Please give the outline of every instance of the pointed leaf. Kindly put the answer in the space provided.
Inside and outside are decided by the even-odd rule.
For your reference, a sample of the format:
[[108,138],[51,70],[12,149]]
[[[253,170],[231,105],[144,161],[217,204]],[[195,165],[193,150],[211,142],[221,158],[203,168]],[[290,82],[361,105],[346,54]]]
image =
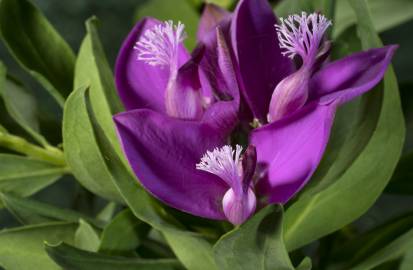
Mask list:
[[226,270],[238,269],[241,270],[258,269],[262,270],[281,269],[295,269],[290,260],[283,241],[282,228],[282,207],[279,205],[270,205],[263,209],[241,226],[233,230],[222,237],[214,247],[214,253],[219,269]]
[[99,252],[104,253],[110,255],[127,255],[134,251],[140,244],[143,237],[148,233],[150,228],[144,223],[138,219],[134,216],[130,209],[126,209],[121,212],[107,225],[102,233],[101,242],[99,248]]
[[99,236],[93,227],[90,225],[85,221],[81,219],[79,221],[79,226],[76,231],[75,234],[74,243],[76,247],[83,250],[88,251],[94,252],[98,250],[100,244],[100,240]]
[[65,168],[55,166],[45,162],[21,156],[8,154],[0,154],[0,192],[6,192],[15,194],[23,197],[31,195],[53,183],[58,179],[66,172]]
[[[143,190],[138,186],[137,181],[130,173],[124,164],[116,154],[115,151],[104,134],[95,117],[88,100],[88,109],[89,117],[92,122],[95,136],[102,154],[106,157],[105,161],[108,169],[113,177],[112,179],[122,195],[125,201],[131,209],[135,216],[163,233],[163,234],[176,255],[187,268],[192,270],[212,270],[216,269],[212,253],[212,246],[201,235],[183,230],[176,223],[158,203]],[[81,99],[83,96],[83,103],[86,103],[85,89],[80,89],[75,92]]]
[[[334,146],[336,151],[334,156],[326,156],[327,166],[325,172],[308,192],[304,191],[299,199],[290,206],[286,212],[285,223],[285,236],[288,249],[293,250],[336,230],[344,226],[360,216],[372,205],[383,190],[390,178],[400,155],[403,144],[405,130],[398,92],[397,82],[394,72],[391,67],[385,76],[383,84],[361,99],[356,108],[355,125],[350,130],[342,131],[347,137]],[[381,46],[381,42],[373,29],[365,1],[351,1],[358,17],[358,28],[362,44],[364,49]],[[329,220],[320,224],[319,220]],[[336,143],[331,140],[330,145]]]
[[92,126],[89,120],[81,91],[75,90],[69,97],[65,105],[63,119],[63,141],[65,158],[68,164],[71,168],[74,175],[79,182],[90,191],[110,200],[122,201],[120,196],[116,188],[111,179],[111,176],[105,165],[104,157],[98,147],[97,142],[93,136]]
[[31,270],[35,269],[54,270],[60,270],[61,268],[50,259],[43,247],[44,240],[45,241],[56,244],[62,241],[69,243],[73,243],[73,236],[77,224],[57,222],[31,226],[20,227],[4,230],[0,232],[0,265],[8,270]]
[[[413,2],[409,0],[394,0],[390,1],[384,0],[370,0],[367,1],[369,9],[372,15],[372,22],[376,30],[380,33],[412,19],[413,17]],[[357,19],[356,15],[347,1],[336,1],[337,3],[335,10],[335,18],[333,32],[334,36],[337,36],[343,32],[349,26],[357,23]]]
[[59,208],[48,204],[25,198],[21,198],[11,194],[3,193],[0,194],[0,198],[4,205],[18,220],[24,224],[35,224],[56,221],[65,221],[74,223],[79,221],[79,219],[83,219],[98,227],[102,227],[101,222],[95,220],[82,214],[72,210]]
[[30,2],[26,0],[6,0],[0,2],[0,30],[2,38],[11,53],[19,64],[44,86],[62,107],[65,98],[71,92],[75,57],[72,50],[38,9]]
[[[111,178],[104,164],[103,158],[98,149],[92,131],[90,124],[87,120],[86,109],[80,104],[81,100],[73,93],[68,99],[65,105],[63,124],[63,142],[65,150],[65,155],[67,162],[71,167],[76,178],[82,185],[92,192],[111,200],[121,201],[120,197],[110,178]],[[111,143],[115,146],[117,153],[121,153],[111,115],[123,109],[115,90],[112,73],[109,67],[99,40],[96,27],[96,18],[88,19],[86,24],[87,34],[81,46],[78,58],[76,63],[75,82],[75,89],[90,86],[92,105],[97,114],[97,117]]]
[[413,226],[413,213],[409,213],[402,216],[391,220],[364,233],[354,237],[349,241],[335,247],[331,252],[331,259],[332,261],[341,263],[345,268],[350,268],[355,265],[360,263],[365,260],[377,251],[384,248],[396,239],[409,231]]
[[115,269],[130,270],[173,270],[177,266],[179,266],[179,262],[173,259],[162,259],[158,260],[134,258],[116,257],[80,250],[63,243],[56,246],[48,244],[46,246],[46,250],[50,257],[58,264],[65,269],[82,270],[111,270]]
[[365,270],[372,269],[386,262],[402,257],[407,251],[411,251],[413,248],[413,228],[407,232],[394,240],[387,246],[375,252],[369,257],[365,260],[359,264],[358,264],[350,269],[354,270]]
[[25,89],[21,83],[14,79],[7,77],[7,72],[5,66],[0,61],[0,95],[4,101],[7,112],[22,128],[32,136],[32,138],[42,145],[47,146],[49,145],[45,138],[39,133],[39,122],[37,118],[38,114],[37,103],[34,97]]
[[104,222],[107,223],[112,220],[112,218],[117,208],[117,204],[113,202],[109,202],[98,214],[96,217],[96,219]]

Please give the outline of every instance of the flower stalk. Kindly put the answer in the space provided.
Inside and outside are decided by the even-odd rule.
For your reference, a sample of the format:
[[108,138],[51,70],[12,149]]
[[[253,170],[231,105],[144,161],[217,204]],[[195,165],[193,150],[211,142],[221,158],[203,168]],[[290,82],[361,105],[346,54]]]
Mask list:
[[0,131],[0,146],[8,149],[25,155],[31,157],[42,160],[49,163],[60,166],[66,166],[66,164],[63,153],[60,149],[51,146],[47,146],[44,148],[40,147],[29,142],[23,138],[18,136],[6,133]]

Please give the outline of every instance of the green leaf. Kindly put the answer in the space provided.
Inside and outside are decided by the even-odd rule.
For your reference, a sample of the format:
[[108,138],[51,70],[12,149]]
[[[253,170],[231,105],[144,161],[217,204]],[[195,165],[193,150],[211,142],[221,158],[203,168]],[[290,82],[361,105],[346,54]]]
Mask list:
[[37,118],[38,111],[37,108],[37,103],[35,99],[23,86],[23,85],[16,80],[6,77],[7,73],[6,68],[1,61],[0,64],[0,94],[4,101],[6,109],[9,115],[28,133],[39,143],[44,146],[48,146],[49,145],[45,138],[39,133],[39,122]]
[[142,238],[148,233],[150,228],[144,223],[138,219],[133,214],[130,209],[125,209],[116,216],[105,228],[102,234],[101,241],[99,248],[99,252],[104,253],[110,255],[127,255],[134,251],[141,243]]
[[113,141],[117,142],[112,119],[112,115],[120,112],[124,110],[123,106],[116,91],[112,72],[105,55],[104,49],[101,44],[97,28],[99,21],[95,16],[86,21],[86,27],[87,33],[82,43],[76,63],[74,88],[77,89],[83,86],[90,86],[90,96],[93,109],[98,112],[97,118],[99,122],[105,130],[105,134]]
[[290,260],[283,241],[282,228],[282,207],[279,205],[270,205],[265,208],[256,214],[244,224],[221,237],[221,238],[214,247],[214,252],[217,263],[219,269],[226,270],[231,270],[235,269],[243,270],[258,269],[262,270],[283,269],[295,269]]
[[384,248],[397,238],[409,231],[413,226],[413,213],[409,213],[407,214],[387,222],[386,223],[360,235],[355,236],[349,241],[335,247],[331,253],[332,260],[344,264],[344,268],[348,269],[366,259],[380,249]]
[[317,11],[321,12],[329,18],[333,18],[334,5],[336,0],[288,0],[286,1],[281,1],[275,8],[275,12],[277,16],[282,17],[287,17],[288,15],[300,13],[303,11],[310,13]]
[[413,248],[413,228],[407,232],[394,240],[387,246],[371,254],[372,255],[362,262],[351,268],[353,270],[365,270],[372,269],[386,262],[402,257],[407,251],[411,251]]
[[43,242],[46,241],[55,244],[62,241],[69,243],[73,243],[73,237],[77,224],[57,222],[55,223],[51,223],[32,226],[21,227],[0,231],[0,265],[8,270],[31,270],[35,269],[50,270],[59,270],[62,269],[52,261],[44,250]]
[[[409,0],[394,0],[390,1],[386,0],[368,0],[368,8],[372,16],[372,23],[374,27],[378,32],[382,32],[405,22],[413,18],[413,2]],[[337,36],[345,30],[349,26],[357,23],[357,17],[351,6],[346,0],[337,0],[337,3],[335,11],[336,15],[334,22],[334,36]]]
[[89,251],[94,252],[98,250],[100,244],[100,240],[99,236],[93,227],[87,223],[87,222],[80,218],[79,222],[79,226],[75,233],[75,237],[74,242],[76,247],[86,251]]
[[413,250],[408,250],[403,258],[403,259],[399,268],[399,270],[409,270],[413,269]]
[[227,8],[231,7],[236,1],[234,0],[204,0],[205,3],[210,3],[218,5],[222,7]]
[[27,0],[2,0],[0,3],[0,33],[5,44],[18,63],[45,87],[61,106],[63,106],[65,97],[71,92],[72,88],[73,74],[75,57],[72,50],[38,9]]
[[46,250],[51,258],[58,264],[65,269],[70,270],[112,270],[116,269],[129,270],[173,270],[181,264],[173,259],[162,259],[158,260],[133,258],[117,257],[111,256],[80,250],[63,243],[56,246],[46,244]]
[[0,126],[0,133],[7,134],[8,132],[6,128],[1,125]]
[[138,7],[135,13],[135,19],[136,21],[148,16],[154,17],[162,21],[168,20],[172,20],[176,22],[180,21],[185,24],[185,31],[187,32],[188,36],[185,42],[188,49],[193,49],[196,44],[196,36],[199,16],[193,6],[186,1],[180,0],[150,0],[152,1],[147,1],[140,5]]
[[[63,141],[66,160],[72,169],[73,173],[78,181],[86,188],[92,192],[110,200],[121,202],[122,200],[111,179],[111,175],[106,168],[103,157],[100,152],[93,134],[92,127],[87,118],[87,113],[82,97],[73,93],[68,99],[65,105],[63,121]],[[101,45],[99,40],[95,26],[96,20],[93,18],[87,21],[86,26],[88,32],[82,44],[76,64],[75,81],[76,90],[82,87],[90,87],[90,91],[92,106],[98,116],[98,121],[102,126],[106,135],[109,139],[111,144],[114,145],[118,155],[122,155],[115,132],[115,128],[112,119],[112,114],[120,111],[121,107],[114,87],[113,76],[108,65]]]
[[82,214],[72,210],[59,208],[48,204],[25,198],[21,198],[10,194],[2,193],[0,196],[1,200],[6,208],[21,222],[24,224],[35,224],[56,221],[78,222],[80,218],[86,220],[89,222],[98,227],[102,227],[101,222],[95,220]]
[[12,193],[23,197],[31,195],[53,183],[58,179],[66,172],[65,168],[55,166],[45,162],[21,156],[9,154],[0,154],[0,192]]
[[98,142],[101,153],[106,157],[105,161],[108,169],[112,174],[114,182],[128,205],[136,217],[158,230],[162,232],[168,243],[185,267],[191,270],[212,270],[217,269],[213,257],[212,245],[204,239],[201,235],[191,232],[183,230],[152,197],[139,187],[135,178],[130,173],[118,156],[103,132],[94,115],[89,101],[85,95],[86,89],[78,89],[75,93],[79,98],[83,98],[83,104],[80,106],[84,106],[87,100],[89,117],[85,119],[92,121],[95,138]]
[[[381,193],[391,177],[400,155],[403,144],[405,131],[397,83],[393,69],[390,67],[384,78],[384,83],[355,103],[350,106],[356,106],[356,117],[349,130],[342,132],[346,137],[339,142],[332,140],[329,146],[334,144],[335,150],[334,156],[328,156],[328,151],[320,167],[325,173],[324,177],[313,182],[313,188],[303,192],[297,201],[293,202],[286,212],[285,217],[285,238],[288,249],[293,250],[332,232],[344,226],[362,215],[375,201]],[[358,30],[362,43],[363,49],[381,46],[381,42],[374,31],[365,1],[351,1],[358,16]],[[322,167],[325,160],[328,168]],[[320,220],[327,221],[320,224]]]
[[113,202],[109,202],[98,214],[96,217],[96,219],[106,223],[110,222],[116,210],[117,206],[117,204]]

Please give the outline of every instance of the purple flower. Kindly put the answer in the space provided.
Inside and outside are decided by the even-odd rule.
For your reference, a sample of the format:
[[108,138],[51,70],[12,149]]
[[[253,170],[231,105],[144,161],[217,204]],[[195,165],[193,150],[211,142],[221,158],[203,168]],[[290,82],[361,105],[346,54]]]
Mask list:
[[115,73],[117,89],[127,111],[116,115],[114,119],[123,150],[132,168],[142,185],[157,198],[174,207],[196,215],[217,219],[225,219],[221,205],[221,200],[227,190],[226,183],[216,176],[196,169],[195,166],[206,151],[225,144],[230,133],[238,121],[239,93],[235,70],[233,66],[228,47],[221,32],[215,31],[215,52],[211,55],[201,43],[190,56],[181,42],[185,39],[184,26],[180,23],[174,25],[171,21],[161,22],[151,18],[145,18],[136,25],[124,42],[118,56]]
[[[192,214],[213,219],[226,219],[234,224],[241,224],[254,213],[261,203],[285,203],[305,185],[319,164],[327,144],[336,109],[340,105],[368,91],[381,80],[396,48],[389,46],[358,53],[334,62],[328,61],[331,44],[323,34],[332,23],[322,15],[318,13],[293,15],[278,22],[267,0],[241,0],[233,14],[212,5],[207,6],[202,16],[198,33],[199,45],[190,57],[182,45],[184,35],[182,23],[175,26],[170,22],[162,23],[152,19],[145,19],[134,28],[123,45],[116,65],[116,81],[120,95],[128,111],[114,117],[123,149],[135,173],[144,187],[156,197],[173,207]],[[237,114],[243,122],[238,131],[249,137],[249,147],[225,145],[237,121]],[[245,121],[253,120],[256,129],[246,128]],[[293,58],[298,58],[300,64],[296,70]]]
[[[256,147],[260,178],[256,180],[256,192],[259,196],[268,198],[268,203],[285,203],[307,183],[317,167],[325,150],[337,106],[342,104],[372,89],[383,77],[397,46],[388,46],[354,54],[333,62],[327,62],[331,43],[325,39],[324,33],[331,24],[325,17],[318,13],[308,14],[304,13],[297,15],[292,15],[285,19],[280,19],[280,23],[276,25],[277,35],[275,39],[277,50],[281,49],[281,55],[287,56],[281,60],[281,73],[286,74],[280,82],[278,78],[263,79],[262,85],[277,85],[273,88],[272,96],[260,104],[260,108],[268,108],[264,118],[262,112],[251,109],[260,126],[251,132],[249,143]],[[234,15],[233,23],[244,21],[249,17],[257,18],[262,24],[267,24],[264,18],[265,13],[271,16],[265,0],[252,1],[245,0],[240,2]],[[249,77],[259,77],[262,71],[246,67],[245,72],[241,68],[242,94],[248,104],[252,103],[253,97],[259,95]],[[235,51],[240,51],[240,47],[233,44],[247,44],[253,36],[261,36],[259,31],[248,36],[243,33],[232,33],[232,43]],[[238,53],[238,63],[242,62],[261,61],[259,57]],[[296,56],[301,64],[296,71],[291,72],[290,65],[284,63],[288,56],[292,60]],[[252,6],[257,4],[267,10],[253,16]]]

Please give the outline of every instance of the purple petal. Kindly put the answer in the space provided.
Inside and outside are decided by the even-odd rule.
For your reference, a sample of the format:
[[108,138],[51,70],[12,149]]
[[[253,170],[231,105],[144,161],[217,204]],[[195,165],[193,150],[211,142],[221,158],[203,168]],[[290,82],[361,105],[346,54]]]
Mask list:
[[114,117],[119,138],[120,138],[123,150],[132,168],[142,185],[156,197],[168,205],[191,214],[214,219],[224,219],[225,217],[222,211],[222,199],[225,193],[229,188],[225,182],[215,175],[196,169],[196,165],[206,151],[224,144],[225,138],[221,133],[207,124],[191,121],[185,121],[169,117],[156,112],[144,109],[138,109],[119,114]]
[[215,32],[216,27],[220,25],[224,21],[229,21],[230,17],[231,17],[231,13],[224,9],[214,4],[207,3],[204,8],[199,24],[197,36],[198,40],[203,41],[210,36],[215,36]]
[[260,166],[265,168],[267,176],[258,183],[258,191],[269,197],[269,203],[285,203],[306,184],[318,166],[327,144],[336,108],[336,104],[332,103],[328,105],[319,105],[315,102],[307,105],[295,114],[254,130],[250,138],[250,144],[256,145],[257,153],[257,161]]
[[243,85],[242,90],[247,103],[252,111],[255,117],[264,120],[267,114],[272,93],[278,83],[292,71],[292,62],[286,57],[282,56],[281,51],[279,47],[277,34],[274,26],[277,22],[276,18],[267,0],[241,0],[236,8],[232,22],[231,29],[231,36],[232,44],[236,58],[239,64]]
[[176,76],[170,76],[165,97],[166,110],[168,115],[182,119],[199,120],[203,114],[202,102],[203,103],[200,89],[201,87],[199,76],[199,63],[203,56],[203,51],[202,46],[200,49],[196,49],[191,56],[191,59],[178,70]]
[[216,96],[220,99],[213,104],[205,111],[202,122],[207,122],[224,133],[229,134],[238,120],[237,116],[240,102],[238,83],[236,77],[236,71],[231,59],[230,52],[225,40],[223,33],[217,28],[216,49],[214,55],[205,53],[206,55],[201,64],[201,68],[205,71],[201,80],[202,88],[204,89],[208,88],[214,96]]
[[[169,70],[167,67],[153,66],[137,59],[138,51],[133,49],[134,45],[145,32],[145,31],[162,22],[152,18],[145,18],[136,24],[125,40],[122,45],[116,62],[115,73],[116,86],[121,99],[125,106],[126,110],[130,110],[138,108],[149,108],[161,112],[165,111],[164,97],[169,75]],[[181,43],[179,58],[180,66],[189,59],[189,54]]]
[[367,51],[353,54],[349,56],[331,63],[324,67],[318,72],[314,76],[310,82],[310,91],[311,99],[320,99],[320,103],[328,103],[335,100],[342,104],[366,92],[374,87],[382,78],[398,46],[392,45],[381,48],[371,49]]

